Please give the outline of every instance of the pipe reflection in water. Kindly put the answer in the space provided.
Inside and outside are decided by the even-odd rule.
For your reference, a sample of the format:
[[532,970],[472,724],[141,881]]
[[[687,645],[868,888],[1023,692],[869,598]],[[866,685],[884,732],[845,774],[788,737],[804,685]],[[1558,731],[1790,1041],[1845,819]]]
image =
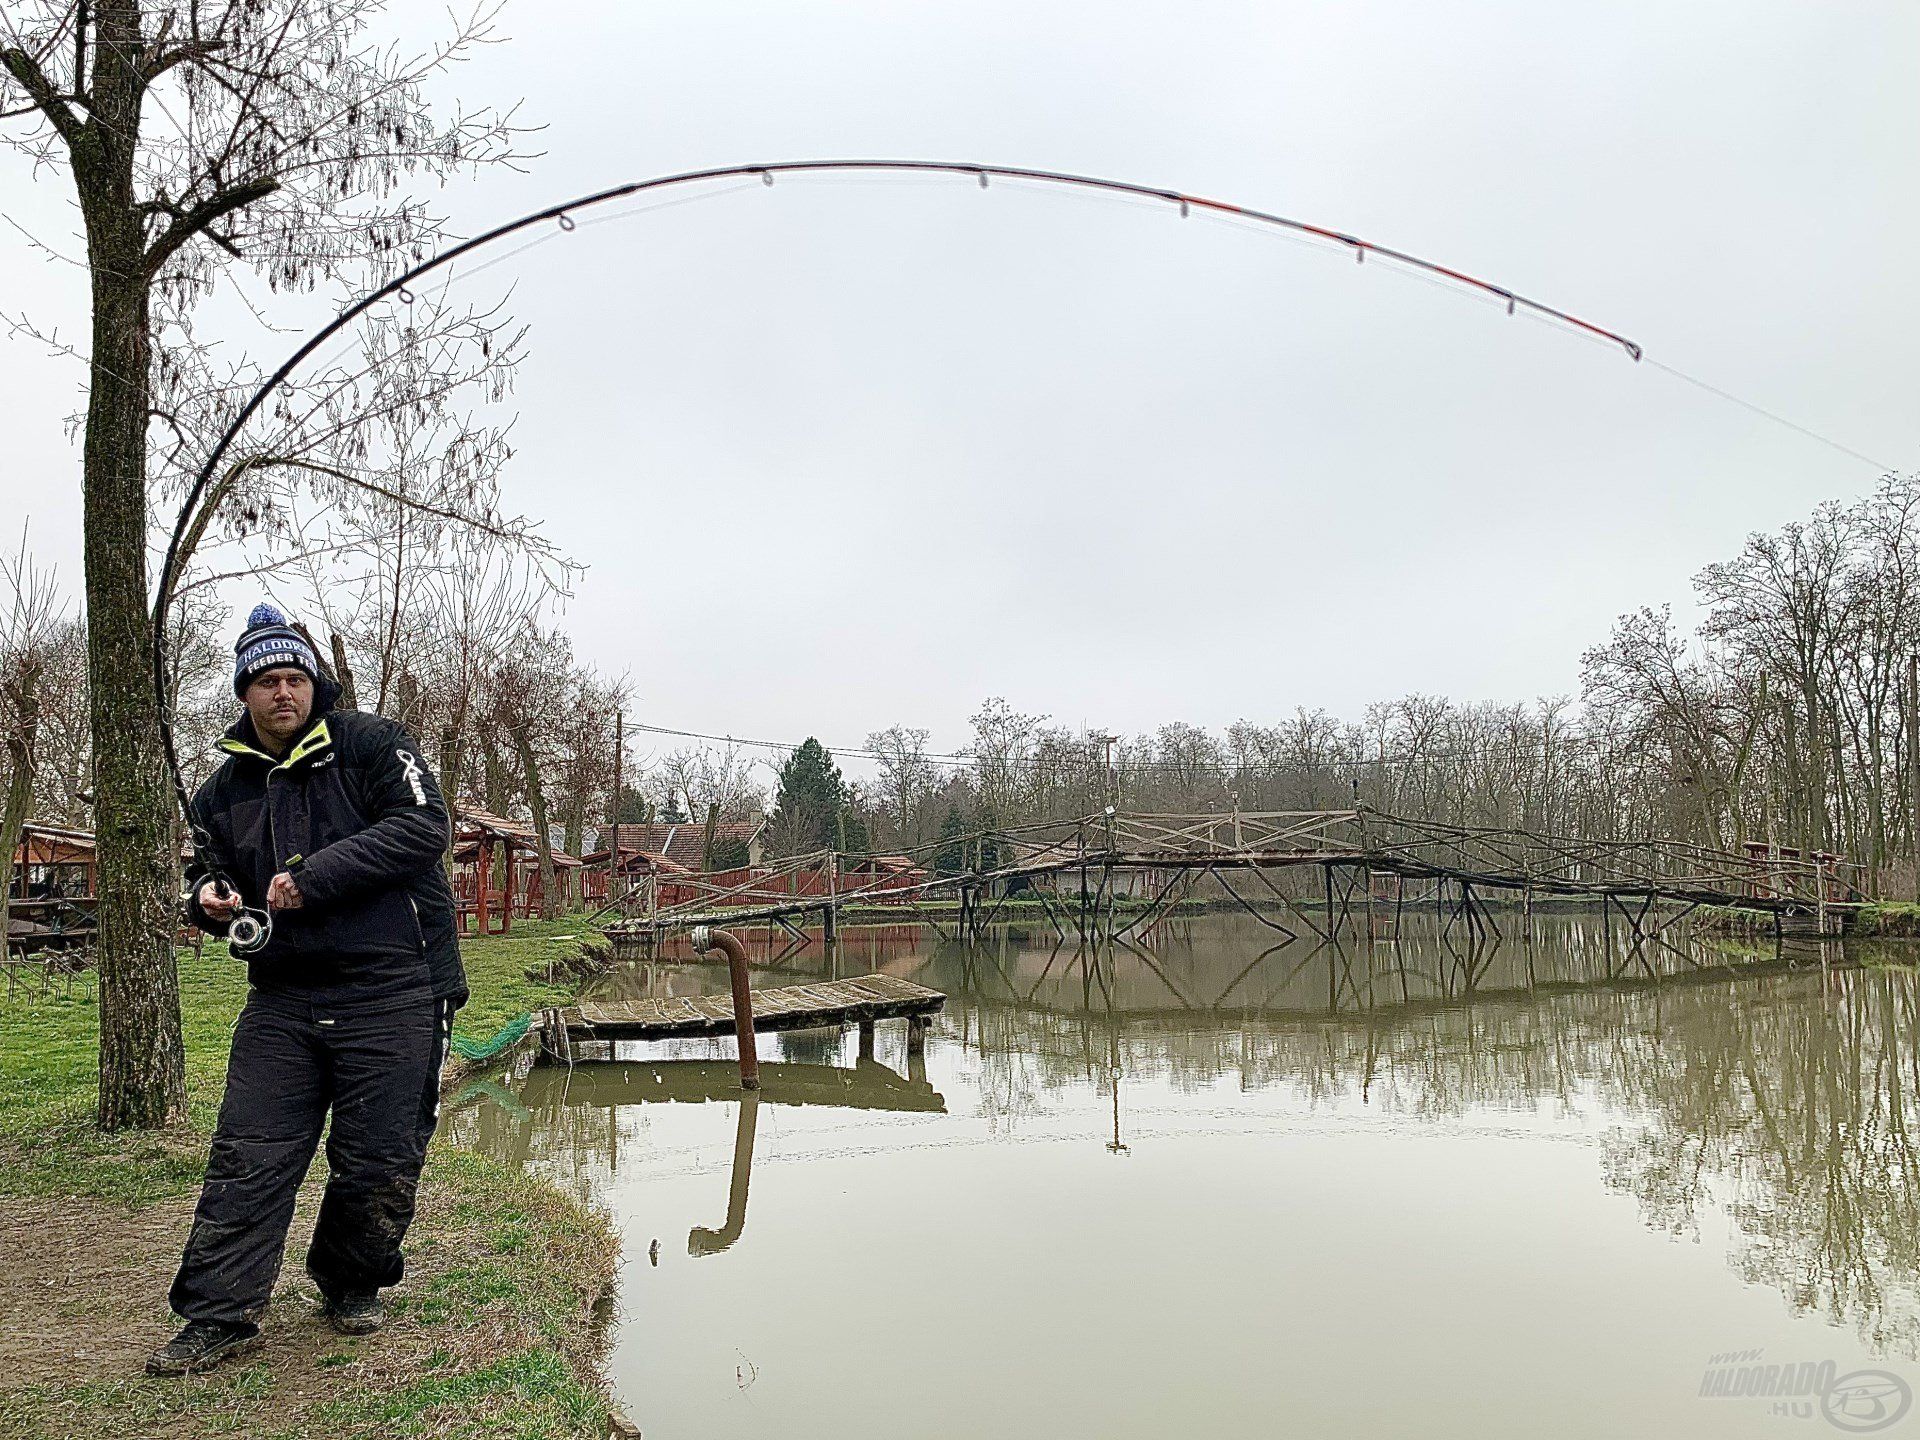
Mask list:
[[[448,1107],[462,1141],[525,1163],[535,1136],[563,1136],[575,1153],[603,1151],[608,1170],[617,1167],[620,1108],[663,1103],[737,1105],[726,1220],[721,1229],[693,1226],[688,1236],[689,1255],[714,1255],[734,1245],[744,1229],[760,1103],[926,1114],[945,1114],[946,1100],[926,1079],[924,1053],[914,1053],[905,1075],[864,1055],[852,1067],[821,1063],[774,1062],[760,1066],[758,1088],[742,1092],[736,1063],[713,1060],[618,1061],[577,1067],[537,1066],[524,1073],[517,1094],[494,1080],[480,1080],[466,1086]],[[778,1037],[791,1052],[824,1053],[820,1032],[791,1032]],[[581,1123],[582,1115],[605,1114]]]
[[708,1255],[726,1250],[740,1237],[745,1225],[755,1131],[760,1097],[759,1093],[747,1093],[739,1102],[726,1220],[720,1229],[695,1226],[689,1232],[687,1245],[689,1255]]

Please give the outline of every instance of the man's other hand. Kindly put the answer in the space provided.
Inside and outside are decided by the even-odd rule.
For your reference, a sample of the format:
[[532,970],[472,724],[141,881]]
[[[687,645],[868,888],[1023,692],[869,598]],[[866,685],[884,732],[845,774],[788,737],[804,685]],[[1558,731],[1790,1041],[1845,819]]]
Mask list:
[[294,879],[290,874],[283,872],[273,877],[268,890],[268,904],[271,909],[279,910],[300,908],[303,904],[303,897]]
[[196,900],[199,907],[209,918],[217,920],[229,919],[243,907],[238,893],[231,890],[222,895],[212,880],[204,882],[197,893]]

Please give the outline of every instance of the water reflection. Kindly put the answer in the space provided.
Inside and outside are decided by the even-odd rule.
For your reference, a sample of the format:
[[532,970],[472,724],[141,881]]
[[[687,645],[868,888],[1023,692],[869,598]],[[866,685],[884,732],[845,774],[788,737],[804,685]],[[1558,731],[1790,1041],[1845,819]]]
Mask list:
[[[453,1123],[462,1140],[572,1179],[584,1193],[622,1195],[622,1177],[728,1179],[725,1223],[689,1227],[688,1254],[742,1253],[756,1145],[767,1162],[901,1156],[931,1147],[1074,1139],[1125,1159],[1201,1134],[1259,1148],[1317,1118],[1379,1124],[1399,1155],[1421,1135],[1492,1134],[1533,1147],[1571,1139],[1599,1154],[1588,1183],[1634,1199],[1647,1226],[1726,1247],[1734,1276],[1781,1292],[1794,1312],[1850,1328],[1873,1355],[1920,1356],[1920,1173],[1912,1133],[1920,1073],[1915,975],[1891,953],[1754,950],[1673,930],[1637,947],[1596,920],[1543,917],[1484,939],[1407,919],[1399,943],[1273,944],[1274,932],[1246,917],[1207,915],[1163,923],[1129,943],[1082,949],[1047,930],[1006,927],[971,945],[913,927],[847,932],[838,947],[793,951],[755,978],[760,986],[878,969],[944,990],[950,1000],[931,1037],[938,1089],[918,1056],[894,1069],[833,1031],[763,1038],[762,1094],[743,1101],[726,1047],[697,1042],[638,1050],[619,1063],[541,1069],[467,1091]],[[618,995],[723,991],[725,971],[669,959],[626,968],[606,985]],[[655,1121],[672,1105],[734,1109],[730,1153],[719,1151],[714,1127],[656,1133]],[[820,1121],[766,1129],[788,1106],[823,1112]],[[937,1216],[955,1197],[914,1191],[911,1203]],[[1018,1182],[1018,1158],[993,1172]]]

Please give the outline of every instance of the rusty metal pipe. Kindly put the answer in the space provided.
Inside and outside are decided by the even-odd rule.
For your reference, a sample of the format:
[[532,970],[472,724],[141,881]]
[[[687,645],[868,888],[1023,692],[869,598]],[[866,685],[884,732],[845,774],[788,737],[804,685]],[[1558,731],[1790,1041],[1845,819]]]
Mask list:
[[745,949],[739,939],[727,931],[700,925],[691,932],[691,941],[696,952],[703,954],[716,947],[727,955],[742,1087],[744,1091],[759,1089],[758,1062]]

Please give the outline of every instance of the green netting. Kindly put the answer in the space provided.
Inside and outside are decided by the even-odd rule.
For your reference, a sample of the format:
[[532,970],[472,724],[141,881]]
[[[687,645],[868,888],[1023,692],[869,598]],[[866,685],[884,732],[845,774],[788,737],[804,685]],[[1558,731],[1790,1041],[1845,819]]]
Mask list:
[[530,1030],[533,1018],[530,1013],[523,1012],[510,1021],[492,1036],[484,1040],[475,1040],[459,1035],[453,1036],[450,1043],[453,1050],[462,1057],[471,1060],[485,1060],[493,1058],[519,1042]]

